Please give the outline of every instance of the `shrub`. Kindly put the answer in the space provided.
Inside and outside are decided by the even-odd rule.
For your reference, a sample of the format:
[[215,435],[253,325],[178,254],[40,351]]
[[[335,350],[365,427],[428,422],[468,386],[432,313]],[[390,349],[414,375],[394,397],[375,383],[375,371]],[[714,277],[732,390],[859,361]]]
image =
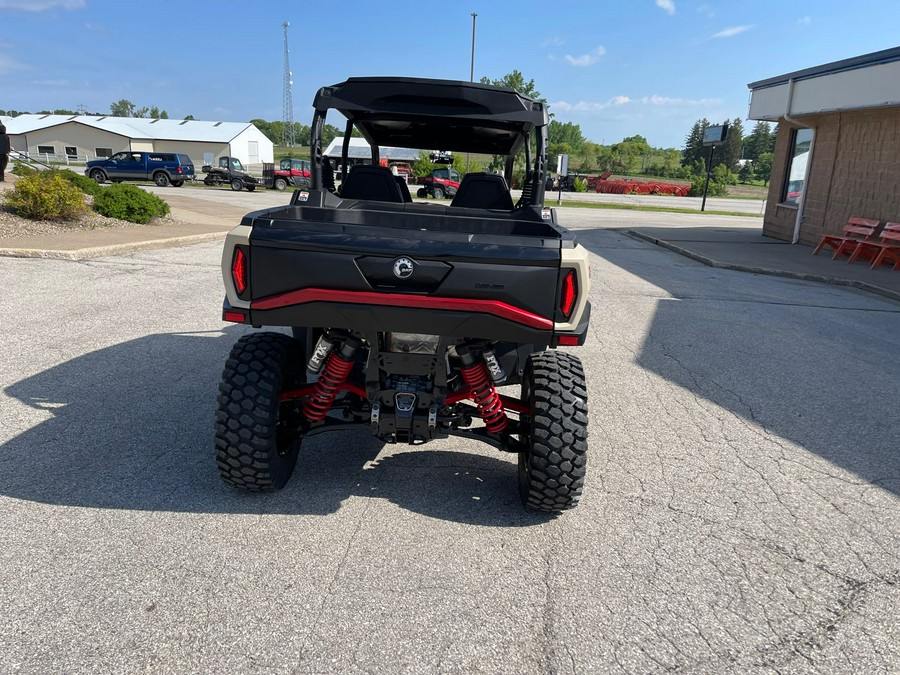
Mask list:
[[[719,183],[714,180],[710,179],[707,196],[727,196],[728,192],[726,184]],[[692,182],[689,196],[697,196],[702,197],[704,191],[705,177],[696,179]]]
[[22,217],[37,220],[72,220],[85,211],[84,194],[55,172],[35,172],[18,180],[13,190],[8,193],[6,203]]
[[102,188],[97,182],[82,174],[79,174],[69,169],[53,170],[53,172],[60,176],[68,182],[73,185],[84,193],[89,195],[96,196]]
[[573,185],[575,192],[587,192],[587,181],[583,179],[579,178],[575,178]]
[[712,175],[712,180],[723,185],[736,185],[738,177],[724,164],[719,164],[713,168]]
[[11,172],[12,173],[18,176],[27,176],[36,173],[36,170],[29,166],[20,162],[14,162]]
[[148,223],[152,218],[169,214],[169,205],[157,196],[144,191],[135,186],[126,184],[115,184],[108,187],[101,189],[94,199],[94,210],[105,216],[142,224]]

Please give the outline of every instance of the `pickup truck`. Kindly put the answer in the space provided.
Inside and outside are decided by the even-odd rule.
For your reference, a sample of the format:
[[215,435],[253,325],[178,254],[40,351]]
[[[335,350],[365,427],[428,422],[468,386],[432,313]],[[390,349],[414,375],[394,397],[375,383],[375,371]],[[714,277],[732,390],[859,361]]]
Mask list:
[[93,160],[86,163],[85,174],[99,183],[107,181],[118,182],[126,180],[145,181],[151,180],[160,187],[169,186],[180,187],[187,181],[193,180],[195,172],[193,162],[186,154],[161,152],[126,151],[117,153],[107,159]]
[[[545,104],[504,88],[458,81],[374,77],[353,79],[320,89],[315,97],[311,139],[311,189],[294,191],[288,205],[251,212],[227,235],[222,256],[223,320],[254,327],[282,327],[291,331],[249,331],[236,342],[224,366],[215,418],[216,463],[224,482],[251,492],[281,489],[292,474],[303,439],[324,432],[362,428],[384,442],[417,445],[453,435],[479,441],[518,456],[518,490],[525,507],[554,512],[576,507],[583,494],[587,454],[587,389],[583,367],[576,355],[556,348],[581,346],[587,336],[590,317],[588,255],[573,233],[558,224],[555,210],[544,206],[548,115]],[[404,180],[379,164],[379,147],[434,148],[506,156],[506,175],[468,173],[451,203],[412,202]],[[330,162],[324,160],[322,133],[328,112],[337,112],[371,144],[371,164],[353,166],[337,192]],[[527,173],[522,196],[515,204],[507,185],[521,151]]]

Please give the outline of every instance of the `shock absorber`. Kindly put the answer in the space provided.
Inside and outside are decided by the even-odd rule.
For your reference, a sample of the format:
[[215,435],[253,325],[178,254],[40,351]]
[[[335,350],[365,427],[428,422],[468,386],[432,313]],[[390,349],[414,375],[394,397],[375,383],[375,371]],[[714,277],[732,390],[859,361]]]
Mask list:
[[357,341],[351,338],[347,340],[337,349],[330,354],[319,377],[314,390],[304,404],[303,409],[304,416],[312,422],[317,423],[324,420],[341,388],[346,381],[354,365],[356,352],[359,346]]
[[457,348],[462,363],[461,372],[462,377],[468,388],[488,431],[494,434],[499,434],[506,430],[509,422],[496,389],[490,378],[487,366],[483,360],[476,357],[477,353],[465,348]]

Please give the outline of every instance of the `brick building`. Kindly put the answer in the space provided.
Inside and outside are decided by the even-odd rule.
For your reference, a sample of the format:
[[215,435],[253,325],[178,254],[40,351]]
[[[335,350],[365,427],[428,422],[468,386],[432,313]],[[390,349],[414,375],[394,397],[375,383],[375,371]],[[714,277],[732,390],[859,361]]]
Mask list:
[[876,218],[883,221],[900,221],[900,46],[751,83],[750,119],[777,122],[778,128],[763,233],[774,238],[815,245],[824,233],[839,233],[849,217]]

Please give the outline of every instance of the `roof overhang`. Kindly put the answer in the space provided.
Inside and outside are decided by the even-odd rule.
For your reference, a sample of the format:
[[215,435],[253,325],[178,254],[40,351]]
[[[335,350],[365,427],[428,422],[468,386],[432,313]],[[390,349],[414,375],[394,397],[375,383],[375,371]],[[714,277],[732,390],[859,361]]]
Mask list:
[[749,119],[776,121],[785,117],[798,116],[900,105],[900,47],[844,60],[775,77],[748,84],[751,94]]

